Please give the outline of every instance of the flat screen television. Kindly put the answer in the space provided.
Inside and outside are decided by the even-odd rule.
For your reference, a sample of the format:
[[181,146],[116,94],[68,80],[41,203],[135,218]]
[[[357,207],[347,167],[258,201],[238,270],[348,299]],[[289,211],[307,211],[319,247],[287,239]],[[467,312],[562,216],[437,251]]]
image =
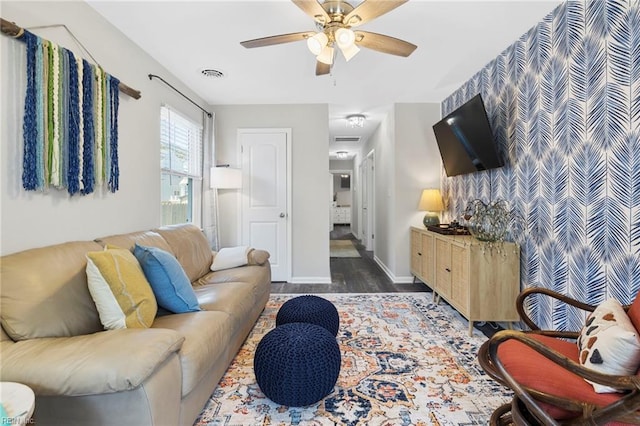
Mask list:
[[434,125],[433,129],[440,152],[447,177],[502,167],[504,163],[497,150],[496,145],[481,95],[478,94]]

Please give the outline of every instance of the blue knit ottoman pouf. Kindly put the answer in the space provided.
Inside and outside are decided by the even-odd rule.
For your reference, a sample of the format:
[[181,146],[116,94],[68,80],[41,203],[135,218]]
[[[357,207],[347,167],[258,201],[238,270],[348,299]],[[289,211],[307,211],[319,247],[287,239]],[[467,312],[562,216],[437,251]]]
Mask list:
[[278,311],[276,318],[276,326],[289,323],[300,322],[315,324],[324,327],[335,336],[337,336],[339,325],[339,315],[337,310],[331,302],[323,298],[312,295],[305,295],[296,297],[285,302]]
[[334,336],[321,326],[307,323],[289,323],[275,328],[265,335],[259,343],[254,356],[254,370],[258,385],[267,397],[278,404],[294,407],[303,407],[319,401],[332,391],[339,374],[341,362],[341,356],[338,344]]

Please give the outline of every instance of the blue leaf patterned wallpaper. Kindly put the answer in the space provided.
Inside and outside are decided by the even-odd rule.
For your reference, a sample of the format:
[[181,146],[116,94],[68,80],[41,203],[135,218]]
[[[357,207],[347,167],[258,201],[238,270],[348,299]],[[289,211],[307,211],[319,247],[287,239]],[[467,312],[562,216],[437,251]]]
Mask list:
[[[479,72],[442,103],[443,117],[478,93],[482,93],[497,142],[507,165],[500,169],[449,178],[443,175],[442,188],[450,218],[460,217],[468,201],[478,198],[485,200],[507,199],[525,221],[526,231],[511,237],[521,245],[521,287],[543,286],[596,305],[610,296],[629,304],[640,289],[640,1],[592,0],[565,2]],[[577,331],[585,319],[578,312],[546,298],[532,300],[529,308],[542,327]]]

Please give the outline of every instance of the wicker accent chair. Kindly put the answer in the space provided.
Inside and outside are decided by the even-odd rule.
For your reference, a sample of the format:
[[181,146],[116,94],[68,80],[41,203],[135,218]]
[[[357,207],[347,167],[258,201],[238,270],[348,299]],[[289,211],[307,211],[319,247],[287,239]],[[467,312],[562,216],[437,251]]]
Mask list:
[[[533,295],[540,297],[550,297],[585,311],[593,312],[597,308],[545,288],[528,288],[519,295],[516,301],[517,310],[522,320],[532,331],[503,330],[497,333],[482,345],[478,354],[479,363],[488,375],[514,392],[513,401],[495,409],[490,421],[490,425],[605,425],[640,424],[640,375],[618,376],[598,373],[579,364],[576,340],[580,331],[573,332],[541,330],[524,311],[524,304],[527,298]],[[636,297],[633,304],[624,307],[636,330],[640,330],[640,297]],[[618,389],[621,393],[597,393],[585,379]]]

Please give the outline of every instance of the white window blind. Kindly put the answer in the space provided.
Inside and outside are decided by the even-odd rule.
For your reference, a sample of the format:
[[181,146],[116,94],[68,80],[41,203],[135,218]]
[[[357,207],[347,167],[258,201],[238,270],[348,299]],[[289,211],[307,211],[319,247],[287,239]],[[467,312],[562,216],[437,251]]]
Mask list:
[[161,133],[160,137],[161,145],[161,165],[162,171],[177,175],[200,179],[202,178],[202,135],[203,131],[202,126],[186,118],[170,108],[166,106],[162,106],[161,111]]

